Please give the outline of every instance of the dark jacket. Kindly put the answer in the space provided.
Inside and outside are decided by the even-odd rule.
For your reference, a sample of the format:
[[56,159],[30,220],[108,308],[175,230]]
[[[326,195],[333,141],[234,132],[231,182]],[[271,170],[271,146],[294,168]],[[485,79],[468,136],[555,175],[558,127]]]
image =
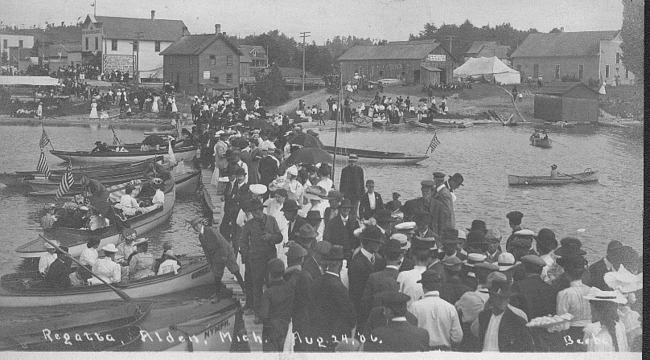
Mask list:
[[[270,281],[270,287],[266,289],[263,295],[259,317],[263,322],[263,336],[265,343],[263,347],[264,351],[282,351],[283,342],[286,336],[289,324],[291,320],[293,305],[293,292],[291,286],[283,279]],[[270,346],[266,346],[268,342]]]
[[512,304],[525,312],[530,320],[537,317],[556,314],[556,305],[558,289],[544,282],[538,274],[530,274],[525,279],[514,282],[512,287],[512,291],[519,294],[511,299]]
[[364,172],[362,168],[358,165],[352,166],[348,165],[342,169],[341,173],[340,184],[339,188],[342,194],[347,198],[353,201],[359,200],[364,193],[365,182],[364,177]]
[[[498,336],[499,352],[530,352],[533,348],[533,340],[528,328],[526,326],[526,320],[516,315],[507,307],[499,325]],[[480,313],[478,318],[479,322],[479,348],[482,350],[487,328],[492,315],[492,310],[485,310]]]
[[[295,222],[293,226],[292,227],[290,223],[287,224],[288,228],[288,241],[296,241],[296,239],[300,231],[300,228],[308,222],[299,216],[296,216]],[[290,230],[289,232],[289,228],[290,226]]]
[[437,234],[442,234],[442,229],[455,229],[455,218],[452,198],[449,189],[444,187],[434,195],[432,201],[432,207],[431,216],[432,220],[431,225],[431,229]]
[[373,216],[374,216],[375,212],[384,208],[383,200],[380,194],[374,191],[375,205],[375,210],[370,209],[370,203],[367,191],[360,197],[359,216],[360,218],[366,220]]
[[348,254],[359,245],[357,240],[353,235],[354,230],[359,227],[358,221],[350,213],[346,225],[343,224],[343,221],[339,213],[339,215],[326,222],[323,236],[323,240],[329,242],[333,245],[342,245],[345,254]]
[[233,190],[233,182],[228,182],[223,192],[224,198],[224,216],[237,216],[241,207],[240,203],[245,195],[248,191],[249,185],[245,183],[240,185],[235,189]]
[[284,280],[290,285],[293,290],[293,304],[292,313],[293,331],[298,332],[305,335],[310,322],[309,317],[309,310],[312,306],[312,296],[313,280],[308,272],[303,270],[301,266],[295,266],[287,269],[284,275]]
[[325,273],[314,285],[313,296],[313,312],[311,315],[311,330],[315,337],[321,337],[327,341],[324,345],[331,350],[338,344],[332,342],[333,336],[340,341],[342,335],[351,336],[351,332],[356,323],[357,318],[353,303],[350,299],[347,289],[338,277],[329,273]]
[[55,289],[63,289],[71,287],[71,281],[69,277],[71,272],[71,267],[69,262],[64,260],[63,256],[59,255],[55,261],[51,264],[47,273],[45,276],[45,280],[49,286]]
[[277,177],[278,173],[278,165],[276,161],[271,155],[264,157],[259,161],[259,165],[258,169],[260,176],[260,183],[267,186]]
[[406,201],[402,207],[402,211],[404,215],[404,221],[413,221],[413,216],[417,210],[423,210],[429,212],[430,210],[430,204],[426,204],[423,197],[419,197],[417,198]]
[[[264,215],[260,221],[253,219],[246,222],[242,230],[239,243],[242,256],[242,260],[251,260],[268,261],[276,256],[276,244],[280,243],[283,237],[275,219],[270,216]],[[271,235],[267,240],[262,239],[262,235]]]
[[372,335],[376,341],[371,341],[367,340],[364,346],[364,351],[369,352],[408,352],[429,351],[429,335],[427,331],[416,326],[406,321],[391,321],[385,326],[379,327],[373,330]]
[[589,280],[588,285],[599,289],[605,291],[611,291],[612,289],[605,283],[604,279],[604,275],[608,272],[607,267],[604,261],[604,259],[600,259],[600,260],[596,262],[589,267]]
[[381,256],[375,253],[375,264],[372,264],[364,254],[360,250],[351,260],[348,266],[349,292],[350,298],[354,305],[358,316],[357,321],[359,327],[361,327],[365,321],[367,316],[363,311],[363,306],[362,298],[365,286],[370,275],[385,268],[385,262]]
[[305,271],[310,274],[314,284],[321,278],[322,274],[320,266],[312,256],[306,256],[304,262],[302,266],[303,271]]
[[472,291],[469,287],[462,283],[458,277],[452,277],[448,278],[446,283],[442,284],[439,290],[439,294],[440,298],[452,304],[456,303],[464,293]]

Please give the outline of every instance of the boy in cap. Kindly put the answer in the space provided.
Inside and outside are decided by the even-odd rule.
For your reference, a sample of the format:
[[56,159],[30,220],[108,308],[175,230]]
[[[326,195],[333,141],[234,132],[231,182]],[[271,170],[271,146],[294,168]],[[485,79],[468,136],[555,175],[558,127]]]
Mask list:
[[514,235],[516,231],[522,230],[521,223],[521,221],[524,215],[520,212],[518,211],[510,211],[506,216],[507,220],[508,218],[510,228],[512,229],[512,233],[509,237],[506,242],[506,251],[508,251],[510,242],[514,239]]
[[[313,280],[310,274],[302,268],[304,260],[309,252],[295,242],[289,242],[286,254],[288,266],[283,276],[284,280],[289,284],[293,291],[292,324],[293,322],[292,331],[300,336],[304,336],[309,334],[309,311],[312,306],[312,294]],[[301,342],[297,342],[294,347],[294,351],[306,351],[309,349]]]
[[292,313],[294,297],[294,293],[291,287],[283,278],[285,268],[282,260],[275,258],[268,261],[268,269],[270,277],[269,286],[264,292],[261,303],[259,317],[263,325],[263,352],[282,352]]
[[400,200],[398,199],[402,196],[397,192],[393,192],[392,195],[392,200],[387,203],[385,207],[387,209],[392,212],[398,211],[402,208],[402,204]]
[[375,215],[376,211],[380,210],[384,208],[383,200],[380,194],[374,191],[375,187],[375,181],[370,179],[366,181],[366,186],[367,192],[361,196],[359,208],[359,218],[365,220],[369,219]]
[[484,254],[486,257],[486,262],[493,263],[497,262],[499,256],[502,252],[500,250],[500,242],[502,238],[501,233],[496,229],[491,229],[486,232],[485,239],[487,243],[487,248]]

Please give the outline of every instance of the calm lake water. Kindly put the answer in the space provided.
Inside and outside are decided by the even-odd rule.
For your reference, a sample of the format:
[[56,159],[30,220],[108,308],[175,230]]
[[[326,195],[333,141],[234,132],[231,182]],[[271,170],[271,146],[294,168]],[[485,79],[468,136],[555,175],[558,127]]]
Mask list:
[[[419,196],[419,181],[430,178],[433,171],[464,174],[465,184],[457,192],[456,215],[457,227],[470,227],[473,219],[484,219],[490,228],[498,228],[506,238],[510,233],[505,214],[517,209],[524,213],[523,226],[536,231],[545,227],[552,229],[558,237],[575,236],[582,240],[588,258],[592,263],[604,255],[607,242],[617,239],[642,251],[643,182],[643,129],[590,128],[550,131],[549,136],[556,142],[551,150],[530,146],[528,139],[532,131],[529,127],[509,128],[491,125],[462,129],[446,129],[437,131],[441,143],[430,158],[417,166],[364,166],[366,179],[374,179],[377,190],[387,202],[394,191],[401,193],[401,202]],[[43,200],[26,196],[18,192],[0,189],[0,243],[4,250],[0,252],[0,275],[16,271],[22,262],[13,249],[36,238],[40,232],[39,219],[43,212]],[[338,146],[416,153],[424,153],[434,133],[422,129],[402,128],[396,131],[363,129],[338,135]],[[0,132],[0,173],[35,169],[38,158],[38,144],[41,134],[41,127],[19,126],[2,126]],[[197,238],[185,225],[184,220],[201,214],[201,206],[195,195],[178,199],[169,222],[148,234],[155,254],[159,254],[163,242],[170,241],[177,253],[197,253],[201,251]],[[576,184],[554,187],[508,187],[507,175],[547,175],[551,164],[557,164],[559,172],[578,173],[587,168],[600,170],[600,182],[591,184]],[[108,128],[64,127],[48,127],[46,130],[56,149],[71,150],[91,149],[96,140],[112,142],[112,133]],[[117,134],[123,142],[140,142],[143,137],[142,130],[118,129]],[[334,144],[334,131],[321,131],[321,140],[328,145]],[[65,166],[56,158],[48,155],[50,168]],[[341,166],[339,162],[335,170],[337,188]]]

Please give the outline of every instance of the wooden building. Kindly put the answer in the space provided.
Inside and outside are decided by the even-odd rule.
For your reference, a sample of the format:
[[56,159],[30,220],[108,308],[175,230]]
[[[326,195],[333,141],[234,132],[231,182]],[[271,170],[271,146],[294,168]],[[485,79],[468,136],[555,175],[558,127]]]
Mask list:
[[452,83],[453,71],[458,62],[444,47],[437,43],[428,41],[415,41],[413,42],[397,42],[374,46],[355,46],[338,58],[343,82],[353,82],[355,74],[362,77],[369,81],[376,81],[382,79],[399,79],[407,83],[426,85],[440,83]]
[[594,122],[598,120],[599,110],[598,104],[599,96],[598,92],[590,88],[582,82],[557,82],[544,86],[536,92],[534,99],[534,117],[540,119],[553,122],[560,121],[579,123],[583,123]]
[[164,58],[164,64],[163,75],[164,81],[180,84],[180,90],[188,94],[195,95],[201,93],[206,89],[212,89],[216,91],[236,92],[240,85],[240,77],[250,77],[250,58],[246,55],[220,31],[220,25],[215,25],[216,34],[189,35],[183,37],[160,53]]

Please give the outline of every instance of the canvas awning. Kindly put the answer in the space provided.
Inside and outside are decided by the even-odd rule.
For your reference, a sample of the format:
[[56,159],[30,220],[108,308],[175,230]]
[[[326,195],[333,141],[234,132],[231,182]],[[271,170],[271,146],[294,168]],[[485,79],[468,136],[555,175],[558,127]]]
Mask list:
[[504,64],[503,62],[496,57],[492,57],[488,58],[484,57],[468,59],[466,63],[453,71],[453,75],[462,79],[470,78],[475,80],[483,78],[488,81],[492,81],[494,79],[497,83],[504,84],[516,84],[520,83],[520,73]]
[[112,83],[110,82],[99,80],[86,80],[87,85],[94,87],[105,87],[107,88],[112,87]]
[[44,86],[55,86],[59,85],[58,79],[47,76],[0,76],[0,86],[19,85]]
[[158,79],[163,79],[163,69],[161,66],[160,68],[149,70],[144,71],[140,71],[139,74],[141,79],[145,78]]

